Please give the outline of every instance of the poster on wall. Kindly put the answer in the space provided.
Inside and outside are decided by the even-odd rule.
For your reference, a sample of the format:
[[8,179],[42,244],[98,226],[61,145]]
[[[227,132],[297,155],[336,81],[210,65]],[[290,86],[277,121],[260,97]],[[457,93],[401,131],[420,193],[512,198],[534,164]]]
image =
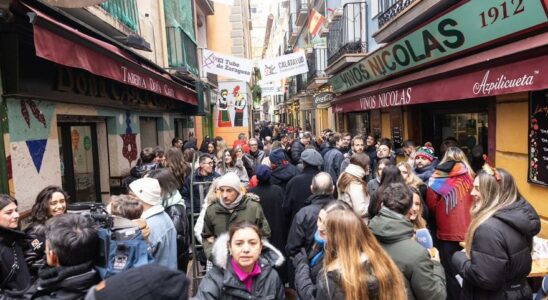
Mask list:
[[529,163],[528,182],[548,186],[548,90],[536,92],[530,93],[529,128],[529,137],[528,141],[529,145]]
[[247,84],[244,82],[226,82],[219,84],[219,94],[217,97],[214,113],[214,124],[218,127],[248,127],[248,101]]

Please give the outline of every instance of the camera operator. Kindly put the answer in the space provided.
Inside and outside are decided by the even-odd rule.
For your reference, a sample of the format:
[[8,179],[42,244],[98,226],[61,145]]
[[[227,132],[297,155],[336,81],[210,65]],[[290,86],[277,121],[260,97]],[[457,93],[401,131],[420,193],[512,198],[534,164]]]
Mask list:
[[64,214],[51,219],[46,222],[46,260],[49,267],[40,271],[36,282],[28,291],[28,295],[33,299],[83,299],[88,289],[100,281],[100,277],[93,267],[95,259],[99,252],[99,240],[97,232],[93,227],[90,219],[78,214]]

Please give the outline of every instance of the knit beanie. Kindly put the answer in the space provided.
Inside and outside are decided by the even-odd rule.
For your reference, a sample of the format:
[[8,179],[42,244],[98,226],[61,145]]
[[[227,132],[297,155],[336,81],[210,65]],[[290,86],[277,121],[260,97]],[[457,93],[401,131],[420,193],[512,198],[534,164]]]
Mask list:
[[261,182],[266,182],[270,179],[272,171],[270,167],[269,166],[263,165],[262,164],[257,167],[256,172],[257,179]]
[[241,185],[239,176],[236,173],[232,172],[228,172],[220,178],[217,186],[220,188],[221,187],[229,187],[233,189],[239,194],[241,193]]
[[422,147],[421,147],[416,151],[415,158],[422,157],[430,161],[430,162],[434,161],[435,157],[434,154],[434,150],[432,147],[424,146]]
[[132,192],[142,201],[152,206],[156,205],[160,205],[162,203],[161,188],[159,183],[157,179],[145,177],[146,178],[141,178],[136,180],[132,182],[129,186]]

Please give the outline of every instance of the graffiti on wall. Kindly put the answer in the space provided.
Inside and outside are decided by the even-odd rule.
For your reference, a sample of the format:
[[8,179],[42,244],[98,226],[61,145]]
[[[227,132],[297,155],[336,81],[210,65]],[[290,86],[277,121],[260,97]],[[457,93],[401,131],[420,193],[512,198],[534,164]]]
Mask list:
[[242,82],[241,83],[235,82],[228,82],[219,84],[220,93],[218,96],[215,108],[218,112],[213,115],[216,116],[215,124],[219,127],[246,127],[248,123],[248,112],[247,107],[248,97],[246,89],[246,83]]

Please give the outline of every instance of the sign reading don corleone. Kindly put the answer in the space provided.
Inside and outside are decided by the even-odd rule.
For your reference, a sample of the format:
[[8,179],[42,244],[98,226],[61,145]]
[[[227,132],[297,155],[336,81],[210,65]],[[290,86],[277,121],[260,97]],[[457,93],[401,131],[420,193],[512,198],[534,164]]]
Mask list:
[[236,57],[225,55],[205,49],[203,51],[203,70],[210,73],[227,77],[235,79],[242,81],[249,82],[251,78],[253,63],[251,60],[244,59]]
[[261,74],[263,82],[269,82],[286,78],[308,72],[308,67],[306,59],[304,52],[298,52],[274,58],[268,59],[264,59],[259,62],[259,67]]

